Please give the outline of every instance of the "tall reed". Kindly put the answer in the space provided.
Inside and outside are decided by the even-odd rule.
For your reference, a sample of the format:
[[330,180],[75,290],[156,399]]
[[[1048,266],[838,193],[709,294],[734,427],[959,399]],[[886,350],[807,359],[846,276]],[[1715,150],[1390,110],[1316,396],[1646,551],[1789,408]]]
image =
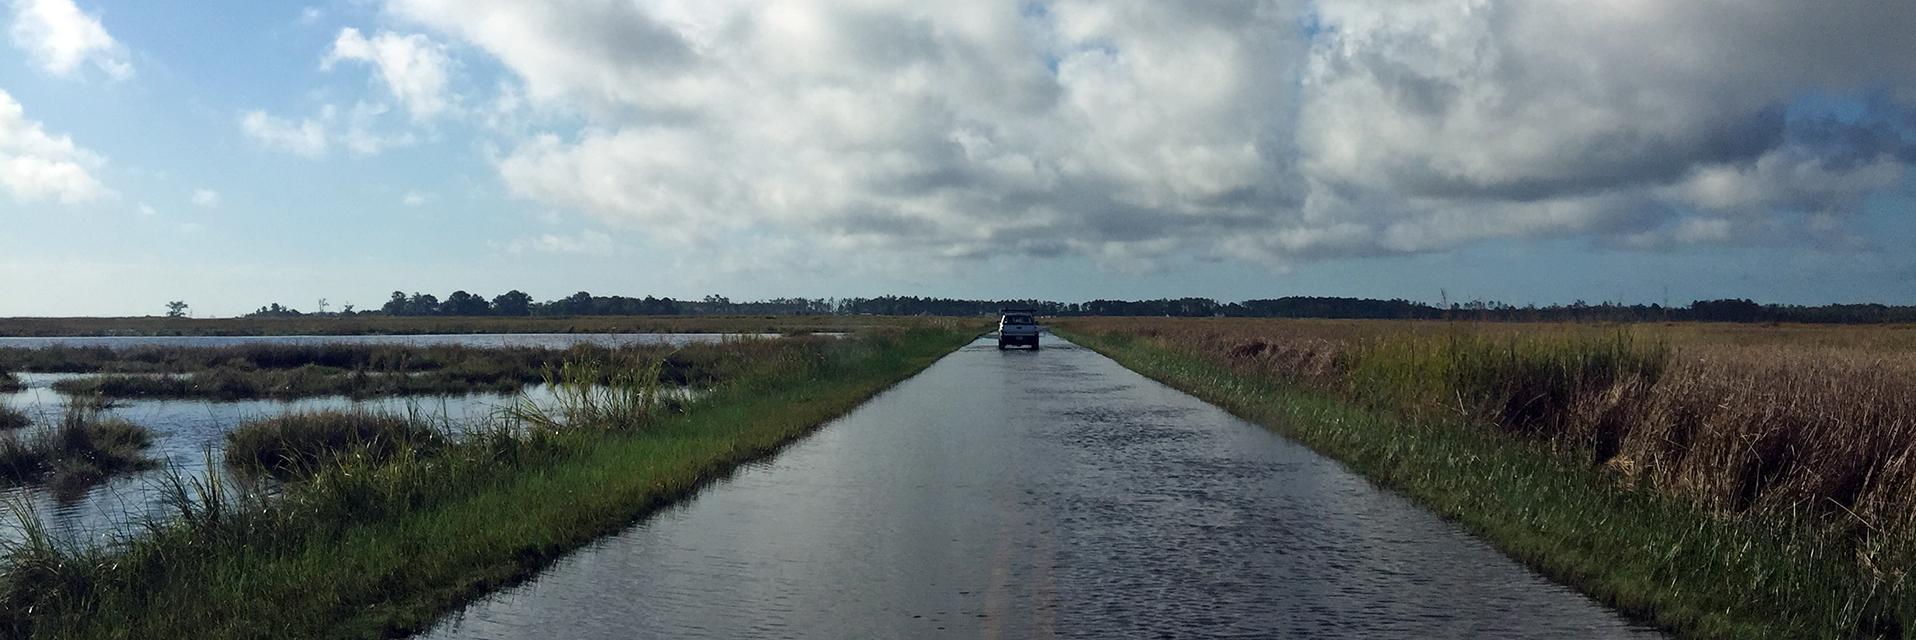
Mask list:
[[548,406],[541,406],[523,393],[504,411],[509,418],[537,429],[551,430],[584,428],[637,430],[647,426],[663,404],[661,375],[665,359],[628,356],[624,358],[568,360],[556,367],[547,367],[543,374],[544,384],[553,397]]
[[1407,417],[1397,438],[1417,438],[1416,425],[1439,419],[1472,424],[1593,470],[1603,481],[1690,505],[1727,525],[1774,531],[1795,553],[1848,567],[1869,599],[1835,606],[1839,626],[1872,636],[1876,625],[1916,620],[1916,590],[1910,589],[1909,570],[1916,565],[1916,350],[1907,328],[1622,327],[1475,325],[1423,322],[1179,321],[1075,320],[1066,325],[1115,346],[1138,340],[1165,351],[1191,354],[1231,370],[1333,394],[1349,401]]

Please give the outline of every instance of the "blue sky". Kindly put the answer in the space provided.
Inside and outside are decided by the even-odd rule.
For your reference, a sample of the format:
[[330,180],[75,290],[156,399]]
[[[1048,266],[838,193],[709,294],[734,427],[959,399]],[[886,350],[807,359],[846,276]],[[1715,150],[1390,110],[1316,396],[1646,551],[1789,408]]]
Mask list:
[[[1723,21],[1684,7],[1360,2],[1079,3],[691,2],[440,0],[155,3],[114,0],[0,0],[0,93],[0,250],[0,315],[149,315],[182,298],[200,315],[235,315],[272,301],[309,310],[319,298],[374,307],[391,291],[572,293],[748,298],[901,294],[1082,300],[1101,297],[1339,295],[1548,303],[1745,297],[1776,302],[1916,301],[1916,178],[1916,65],[1879,54],[1916,26],[1913,10],[1862,3],[1809,16],[1755,2],[1749,20]],[[64,183],[24,167],[65,167]]]

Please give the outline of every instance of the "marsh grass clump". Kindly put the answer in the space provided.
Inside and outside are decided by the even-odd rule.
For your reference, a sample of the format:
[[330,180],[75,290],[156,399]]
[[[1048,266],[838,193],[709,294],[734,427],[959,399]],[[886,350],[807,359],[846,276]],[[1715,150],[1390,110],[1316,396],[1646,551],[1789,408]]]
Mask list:
[[11,483],[27,483],[46,479],[57,489],[69,489],[90,485],[115,474],[152,469],[157,463],[145,455],[153,440],[151,430],[126,420],[103,415],[102,403],[77,401],[70,404],[58,423],[44,430],[24,436],[16,433],[0,435],[0,481]]
[[14,373],[4,370],[0,370],[0,393],[11,393],[20,391],[24,389],[24,385]]
[[665,361],[661,359],[626,358],[619,360],[570,360],[559,366],[545,369],[543,380],[554,396],[549,406],[539,406],[523,395],[504,410],[507,418],[544,430],[592,428],[603,430],[638,430],[648,425],[667,401],[662,391],[661,374]]
[[32,422],[31,417],[23,411],[14,407],[6,405],[0,405],[0,432],[16,431],[30,426]]
[[377,464],[402,455],[430,454],[445,446],[447,438],[428,421],[420,416],[368,411],[320,411],[280,415],[243,423],[226,434],[225,461],[234,469],[246,472],[263,473],[282,480],[308,477],[349,457]]

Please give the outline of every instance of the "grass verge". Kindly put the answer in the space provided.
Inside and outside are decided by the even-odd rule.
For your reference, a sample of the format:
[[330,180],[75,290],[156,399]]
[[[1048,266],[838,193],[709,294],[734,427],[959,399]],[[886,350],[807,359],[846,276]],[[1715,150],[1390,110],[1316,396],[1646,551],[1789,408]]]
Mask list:
[[971,327],[951,325],[862,334],[847,340],[775,341],[743,346],[754,363],[678,413],[663,413],[641,428],[533,429],[524,437],[504,430],[477,434],[437,455],[332,467],[286,488],[273,501],[230,495],[221,484],[176,482],[175,516],[110,549],[72,549],[30,535],[0,566],[0,636],[64,638],[181,637],[212,638],[295,637],[395,637],[424,629],[443,613],[496,588],[521,580],[567,551],[619,530],[743,462],[769,454],[966,343],[978,333]]
[[[1690,638],[1901,637],[1904,621],[1912,620],[1910,603],[1886,596],[1883,582],[1858,568],[1853,558],[1810,527],[1719,518],[1685,501],[1620,487],[1613,477],[1540,441],[1525,439],[1469,420],[1428,415],[1421,418],[1363,408],[1330,393],[1236,370],[1201,355],[1125,333],[1088,333],[1059,328],[1061,335],[1117,360],[1128,368],[1197,396],[1297,440],[1458,523],[1534,569],[1640,619]],[[1457,373],[1471,381],[1471,367]]]

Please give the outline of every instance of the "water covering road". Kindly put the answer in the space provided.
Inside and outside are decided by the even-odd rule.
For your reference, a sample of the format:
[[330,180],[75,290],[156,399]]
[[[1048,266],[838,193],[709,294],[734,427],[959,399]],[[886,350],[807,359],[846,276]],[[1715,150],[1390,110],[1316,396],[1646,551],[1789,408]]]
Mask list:
[[497,639],[598,638],[891,637],[1624,637],[1653,635],[1564,587],[1549,582],[1402,498],[1379,490],[1332,461],[1190,396],[1140,376],[1089,350],[1051,338],[1041,352],[1000,352],[988,341],[975,342],[770,460],[744,469],[682,505],[565,558],[535,579],[445,618],[427,637]]

